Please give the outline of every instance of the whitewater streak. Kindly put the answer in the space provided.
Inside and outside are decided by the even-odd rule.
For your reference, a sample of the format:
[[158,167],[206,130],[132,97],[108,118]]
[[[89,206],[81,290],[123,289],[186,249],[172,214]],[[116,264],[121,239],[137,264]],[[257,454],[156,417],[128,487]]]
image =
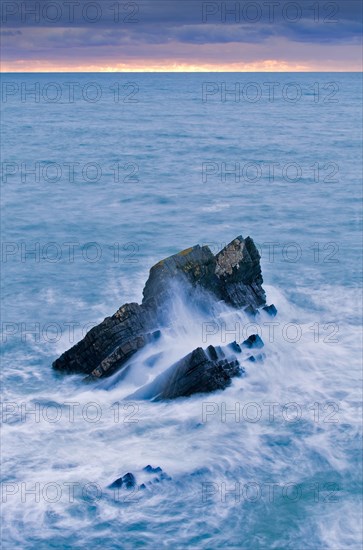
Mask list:
[[[307,332],[293,344],[276,331],[274,340],[265,344],[266,360],[262,363],[250,363],[245,377],[234,379],[232,386],[223,392],[158,403],[123,400],[129,393],[179,359],[192,347],[203,345],[203,323],[210,322],[209,314],[185,302],[182,295],[175,295],[172,312],[172,326],[153,346],[140,351],[127,377],[119,382],[119,373],[92,386],[80,386],[76,377],[23,399],[25,416],[8,413],[3,432],[8,452],[22,453],[24,446],[32,460],[17,461],[6,474],[3,494],[7,536],[24,548],[30,548],[36,539],[41,547],[56,539],[67,548],[67,539],[59,531],[71,533],[76,546],[97,544],[100,531],[107,548],[117,548],[119,537],[123,539],[122,547],[131,548],[140,543],[153,548],[163,531],[165,548],[175,543],[174,530],[165,535],[165,526],[178,524],[178,545],[210,548],[212,535],[214,548],[227,543],[230,548],[248,548],[256,542],[256,529],[261,533],[258,544],[263,548],[275,528],[273,518],[291,522],[294,529],[280,532],[276,547],[290,544],[296,536],[306,538],[306,548],[313,549],[354,540],[360,520],[353,504],[357,496],[353,474],[347,475],[351,454],[347,455],[347,442],[358,450],[358,428],[354,395],[337,389],[344,379],[346,352],[354,348],[356,331],[346,320],[340,327],[340,343],[316,342]],[[155,482],[145,490],[119,491],[106,489],[112,481],[130,470],[141,484],[148,481],[143,468],[148,464],[161,467],[171,478]],[[297,318],[307,326],[312,323],[309,313],[290,304],[276,288],[267,287],[268,298],[278,304],[280,322],[286,324]],[[249,321],[245,316],[221,303],[216,303],[217,317],[245,324]],[[301,519],[305,515],[316,519],[314,538]],[[335,512],[338,508],[350,513],[344,523],[335,524]],[[43,525],[34,537],[25,536],[27,525]],[[210,335],[210,344],[221,345],[221,334]],[[217,530],[220,520],[226,524],[222,533]],[[64,412],[54,421],[57,407]],[[301,471],[298,464],[310,465]],[[33,411],[39,406],[38,417]]]

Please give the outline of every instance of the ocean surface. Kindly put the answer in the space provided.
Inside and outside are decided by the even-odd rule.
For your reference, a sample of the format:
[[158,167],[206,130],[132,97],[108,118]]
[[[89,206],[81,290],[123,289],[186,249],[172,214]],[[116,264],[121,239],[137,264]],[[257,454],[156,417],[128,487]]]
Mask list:
[[[4,549],[206,549],[360,550],[361,546],[361,264],[361,162],[362,116],[361,75],[348,73],[110,74],[3,74],[2,79],[2,300],[2,541]],[[122,381],[115,377],[87,386],[80,376],[57,376],[50,364],[90,329],[126,302],[140,302],[150,267],[161,259],[195,244],[208,244],[215,253],[237,236],[251,236],[259,248],[267,300],[279,309],[276,319],[261,318],[258,328],[226,309],[219,320],[208,318],[192,304],[175,295],[173,331],[132,359],[131,375]],[[224,391],[161,403],[129,401],[126,397],[195,347],[240,340],[257,331],[264,341],[265,362],[248,364],[245,375]],[[141,482],[150,482],[144,491],[113,491],[107,486],[129,471]],[[147,465],[161,468],[169,478],[161,479],[142,470]]]

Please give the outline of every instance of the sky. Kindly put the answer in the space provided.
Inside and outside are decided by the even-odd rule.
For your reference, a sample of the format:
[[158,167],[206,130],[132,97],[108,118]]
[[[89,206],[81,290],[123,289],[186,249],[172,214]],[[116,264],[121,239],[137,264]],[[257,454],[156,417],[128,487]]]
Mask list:
[[184,0],[142,0],[134,1],[100,0],[26,0],[13,1],[1,0],[1,72],[22,72],[185,71],[247,71],[362,71],[362,0],[258,0],[222,1]]

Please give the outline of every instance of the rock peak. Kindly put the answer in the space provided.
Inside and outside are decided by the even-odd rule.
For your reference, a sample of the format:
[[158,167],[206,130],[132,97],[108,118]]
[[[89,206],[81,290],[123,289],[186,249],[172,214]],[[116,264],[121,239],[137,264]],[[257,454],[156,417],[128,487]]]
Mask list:
[[[198,300],[198,294],[193,294],[193,289],[200,289],[218,301],[223,301],[230,306],[253,313],[266,305],[265,293],[262,287],[262,278],[259,253],[252,239],[238,236],[219,252],[215,256],[208,246],[195,245],[160,261],[150,269],[149,277],[144,287],[142,304],[127,303],[120,307],[115,314],[107,318],[97,326],[91,329],[81,341],[64,353],[53,364],[54,369],[66,373],[80,373],[88,375],[87,379],[91,380],[109,376],[127,365],[129,359],[142,348],[160,337],[161,331],[168,327],[168,309],[173,296],[173,282],[183,284],[194,300]],[[186,395],[200,391],[213,391],[213,389],[222,389],[228,385],[230,378],[243,371],[236,360],[217,357],[214,349],[211,345],[205,352],[200,348],[192,351],[176,364],[176,371],[168,369],[168,391],[160,390],[163,397],[169,396]],[[192,377],[188,373],[195,371]],[[165,380],[162,374],[160,380]]]
[[152,267],[143,292],[143,304],[156,297],[161,297],[167,290],[172,280],[188,281],[194,287],[198,286],[212,293],[218,298],[235,307],[240,308],[249,306],[257,308],[266,304],[266,298],[262,285],[263,281],[260,264],[260,255],[251,238],[238,236],[214,256],[209,247],[196,245],[160,261]]

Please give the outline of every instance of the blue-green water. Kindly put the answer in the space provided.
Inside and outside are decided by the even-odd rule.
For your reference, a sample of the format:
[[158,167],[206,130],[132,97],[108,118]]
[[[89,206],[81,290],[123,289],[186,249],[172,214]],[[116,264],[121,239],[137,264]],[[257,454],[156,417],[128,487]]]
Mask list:
[[[142,548],[341,549],[361,547],[360,358],[361,204],[361,76],[357,74],[137,74],[5,74],[2,78],[2,201],[3,335],[2,384],[5,413],[3,428],[3,548]],[[55,377],[50,367],[52,361],[90,328],[127,301],[139,301],[149,268],[158,260],[194,244],[209,244],[215,252],[238,235],[251,236],[259,247],[268,303],[274,302],[279,312],[272,338],[270,325],[260,323],[266,354],[265,364],[248,368],[247,375],[221,394],[194,397],[163,404],[143,403],[125,410],[113,404],[196,346],[206,345],[204,317],[176,298],[175,315],[177,338],[169,336],[135,359],[132,377],[95,388],[83,385],[80,377]],[[172,477],[137,495],[116,498],[106,486],[128,470],[137,473],[147,464],[161,467]],[[208,343],[223,343],[223,326]],[[149,369],[150,356],[166,351]],[[91,401],[97,404],[89,410],[90,421],[82,409]],[[75,415],[71,422],[67,402],[73,403]],[[71,499],[67,483],[78,484]],[[99,493],[83,490],[89,482]],[[225,415],[225,407],[238,413]],[[39,416],[26,414],[32,407]]]

